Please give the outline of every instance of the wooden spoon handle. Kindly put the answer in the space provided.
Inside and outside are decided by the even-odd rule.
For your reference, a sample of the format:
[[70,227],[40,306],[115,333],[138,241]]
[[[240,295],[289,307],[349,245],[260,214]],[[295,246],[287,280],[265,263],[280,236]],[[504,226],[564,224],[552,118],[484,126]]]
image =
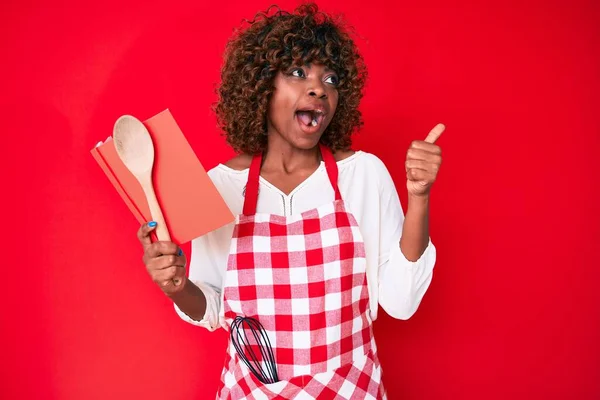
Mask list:
[[157,237],[159,241],[171,241],[169,232],[165,222],[164,217],[156,196],[155,192],[153,188],[152,182],[144,182],[142,186],[146,196],[152,218],[157,223],[156,232]]
[[[140,183],[146,196],[152,218],[157,223],[156,234],[159,241],[171,241],[169,232],[161,209],[155,193],[151,179],[146,179],[140,182]],[[173,281],[174,286],[177,286],[182,282],[176,277]]]

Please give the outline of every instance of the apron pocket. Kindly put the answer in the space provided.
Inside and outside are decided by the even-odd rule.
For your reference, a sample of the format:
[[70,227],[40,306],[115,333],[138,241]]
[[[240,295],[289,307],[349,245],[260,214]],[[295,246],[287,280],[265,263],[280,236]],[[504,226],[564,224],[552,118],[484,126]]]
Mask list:
[[292,399],[302,390],[316,398],[324,392],[332,395],[336,394],[344,399],[379,399],[379,386],[381,382],[381,369],[379,363],[375,359],[371,351],[352,362],[330,371],[321,372],[314,375],[303,375],[269,384],[262,383],[249,369],[236,353],[234,357],[236,366],[240,370],[243,381],[252,391],[256,391],[271,398],[278,396],[288,399]]
[[234,357],[236,368],[238,368],[245,384],[249,387],[252,392],[257,390],[266,395],[287,397],[294,393],[293,389],[298,387],[294,385],[290,385],[290,381],[282,380],[274,383],[266,384],[262,382],[254,375],[243,361],[239,357],[235,352]]

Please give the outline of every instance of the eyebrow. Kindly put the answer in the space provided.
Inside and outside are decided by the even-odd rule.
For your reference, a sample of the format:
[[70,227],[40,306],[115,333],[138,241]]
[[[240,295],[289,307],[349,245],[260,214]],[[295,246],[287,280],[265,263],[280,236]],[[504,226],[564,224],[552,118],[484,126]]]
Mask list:
[[[334,72],[335,74],[335,71],[326,66],[324,66],[325,73],[326,72]],[[304,64],[310,68],[313,66],[311,65],[313,64],[309,63]]]

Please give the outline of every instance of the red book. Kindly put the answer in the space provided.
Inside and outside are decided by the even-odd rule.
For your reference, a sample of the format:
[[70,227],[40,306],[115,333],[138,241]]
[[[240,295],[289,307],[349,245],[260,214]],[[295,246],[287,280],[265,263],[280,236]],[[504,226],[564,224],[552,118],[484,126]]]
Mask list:
[[[172,242],[182,244],[232,222],[235,218],[207,174],[169,110],[166,110],[143,122],[152,137],[155,153],[153,172],[153,184]],[[121,161],[116,150],[111,136],[104,143],[100,142],[90,151],[118,193],[140,224],[152,220],[146,198],[140,184]]]

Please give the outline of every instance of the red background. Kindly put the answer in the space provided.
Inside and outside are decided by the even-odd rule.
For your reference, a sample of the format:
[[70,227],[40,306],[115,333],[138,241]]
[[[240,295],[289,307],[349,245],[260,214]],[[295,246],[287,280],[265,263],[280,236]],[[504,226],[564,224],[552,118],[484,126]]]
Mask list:
[[[403,160],[410,140],[422,138],[440,120],[449,127],[438,143],[444,148],[444,164],[432,194],[431,233],[439,252],[433,282],[417,313],[407,321],[392,320],[383,311],[375,326],[390,399],[591,399],[600,397],[600,299],[597,243],[600,238],[598,177],[600,64],[600,7],[596,1],[455,2],[439,1],[360,2],[322,1],[325,11],[342,12],[362,37],[357,41],[369,66],[370,78],[362,107],[366,123],[354,147],[375,153],[387,163],[406,206]],[[128,113],[145,119],[169,107],[207,169],[233,155],[217,132],[214,115],[209,111],[219,73],[221,52],[234,26],[270,3],[261,1],[200,2],[174,0],[162,3],[150,1],[119,2],[3,2],[0,11],[2,146],[3,237],[0,393],[1,399],[213,399],[222,364],[226,339],[224,332],[212,333],[179,321],[170,303],[147,277],[135,235],[138,225],[88,152],[97,142],[109,136],[116,117]]]

